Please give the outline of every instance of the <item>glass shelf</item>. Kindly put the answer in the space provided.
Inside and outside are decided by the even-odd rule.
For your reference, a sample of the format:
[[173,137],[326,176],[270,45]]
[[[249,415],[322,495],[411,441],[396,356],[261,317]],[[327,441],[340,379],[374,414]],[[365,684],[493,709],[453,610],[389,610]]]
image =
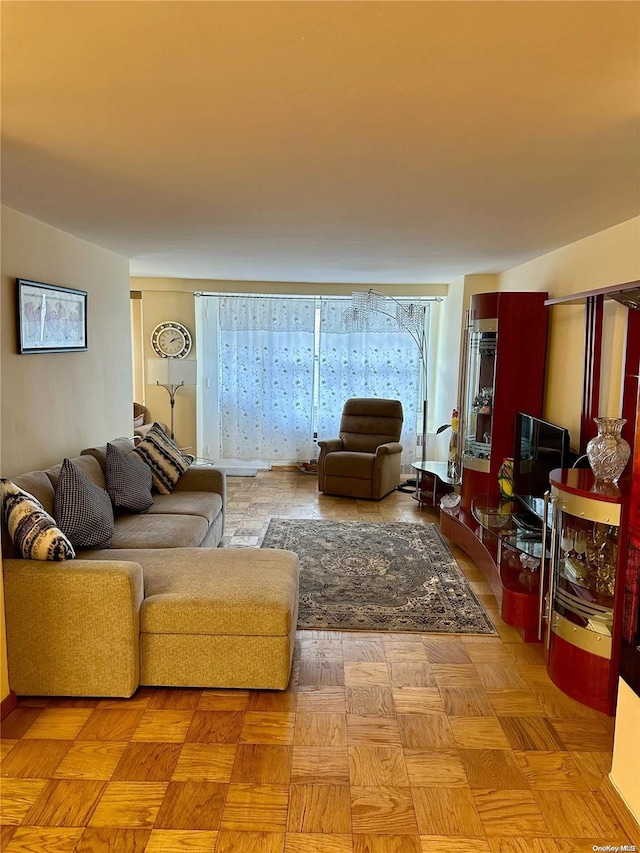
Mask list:
[[522,596],[539,595],[540,569],[543,559],[548,559],[549,554],[542,542],[542,531],[529,533],[516,525],[514,518],[520,519],[527,514],[515,501],[503,501],[497,496],[485,496],[472,499],[471,510],[474,518],[480,526],[478,535],[484,545],[495,553],[495,560],[503,588]]
[[[514,521],[514,517],[520,518],[524,513],[519,504],[513,501],[502,501],[499,497],[487,496],[472,499],[471,511],[474,517],[483,529],[497,538],[505,545],[526,555],[540,560],[543,556],[542,533],[541,527],[538,535],[528,533],[519,528]],[[545,557],[550,556],[545,548]]]

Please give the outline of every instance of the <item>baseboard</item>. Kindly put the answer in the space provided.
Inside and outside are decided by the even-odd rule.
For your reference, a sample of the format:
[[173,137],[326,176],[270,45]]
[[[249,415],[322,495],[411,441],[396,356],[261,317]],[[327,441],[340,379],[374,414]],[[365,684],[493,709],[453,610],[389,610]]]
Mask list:
[[637,848],[640,847],[640,825],[637,821],[608,775],[603,778],[600,790],[607,803],[611,808],[622,827],[629,837],[629,839]]
[[11,691],[2,701],[0,704],[0,720],[4,720],[7,715],[17,706],[17,699],[16,694]]

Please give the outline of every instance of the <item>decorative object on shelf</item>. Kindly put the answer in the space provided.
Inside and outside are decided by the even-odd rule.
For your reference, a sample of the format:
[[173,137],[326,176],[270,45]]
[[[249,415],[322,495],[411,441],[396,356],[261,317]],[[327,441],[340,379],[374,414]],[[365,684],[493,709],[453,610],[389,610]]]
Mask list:
[[421,461],[426,461],[428,398],[428,362],[426,318],[427,302],[441,302],[443,297],[421,297],[419,302],[401,301],[390,295],[373,289],[362,291],[353,291],[350,307],[344,312],[343,319],[345,328],[351,331],[364,331],[370,327],[372,313],[379,313],[395,319],[399,327],[410,334],[418,348],[422,370],[422,378],[423,396]]
[[192,338],[188,329],[182,323],[171,321],[160,323],[153,331],[151,337],[151,341],[154,351],[162,358],[174,358],[179,359],[186,358],[190,351],[192,346]]
[[474,398],[472,406],[474,412],[479,414],[488,415],[492,413],[493,395],[493,389],[490,387],[483,387],[480,393]]
[[630,447],[626,440],[621,436],[621,430],[626,422],[625,418],[607,417],[599,417],[594,419],[598,429],[598,434],[588,442],[586,450],[590,465],[596,480],[606,483],[614,483],[618,481],[628,461],[630,454]]
[[179,388],[185,385],[196,385],[197,363],[195,359],[180,359],[172,358],[151,358],[147,360],[147,384],[155,384],[164,388],[169,392],[171,410],[170,435],[171,439],[175,439],[174,425],[175,396]]
[[526,571],[533,572],[537,572],[539,569],[541,560],[539,558],[525,552],[521,552],[519,557],[521,565]]
[[457,407],[452,410],[451,427],[451,434],[449,443],[448,458],[448,476],[452,479],[458,478],[460,474],[459,445],[458,441],[459,425],[459,413]]
[[460,493],[452,492],[447,494],[443,495],[440,501],[440,506],[447,508],[453,508],[459,505],[461,498]]
[[451,423],[440,425],[436,431],[436,436],[450,428],[451,432],[449,443],[447,463],[447,475],[450,479],[455,481],[459,479],[461,470],[461,461],[459,453],[459,444],[458,440],[459,428],[459,413],[457,407],[452,410]]
[[498,487],[501,497],[506,500],[510,500],[513,498],[514,462],[513,457],[508,457],[503,460],[498,473]]

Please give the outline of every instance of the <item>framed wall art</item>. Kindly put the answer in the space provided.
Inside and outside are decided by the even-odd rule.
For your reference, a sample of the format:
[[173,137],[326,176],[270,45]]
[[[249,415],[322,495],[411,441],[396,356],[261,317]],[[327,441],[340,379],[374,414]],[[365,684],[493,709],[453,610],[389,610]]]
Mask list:
[[62,352],[87,350],[87,292],[23,279],[17,279],[18,344],[20,354],[44,352]]

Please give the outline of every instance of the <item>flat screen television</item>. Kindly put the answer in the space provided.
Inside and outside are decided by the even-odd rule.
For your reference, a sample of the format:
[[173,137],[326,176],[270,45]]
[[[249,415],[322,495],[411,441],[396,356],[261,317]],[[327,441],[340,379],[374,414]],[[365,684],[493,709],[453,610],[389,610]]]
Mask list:
[[569,467],[571,462],[570,437],[568,430],[557,425],[518,411],[515,422],[514,465],[514,495],[524,508],[531,511],[541,522],[544,518],[544,494],[550,488],[549,475],[553,469]]

